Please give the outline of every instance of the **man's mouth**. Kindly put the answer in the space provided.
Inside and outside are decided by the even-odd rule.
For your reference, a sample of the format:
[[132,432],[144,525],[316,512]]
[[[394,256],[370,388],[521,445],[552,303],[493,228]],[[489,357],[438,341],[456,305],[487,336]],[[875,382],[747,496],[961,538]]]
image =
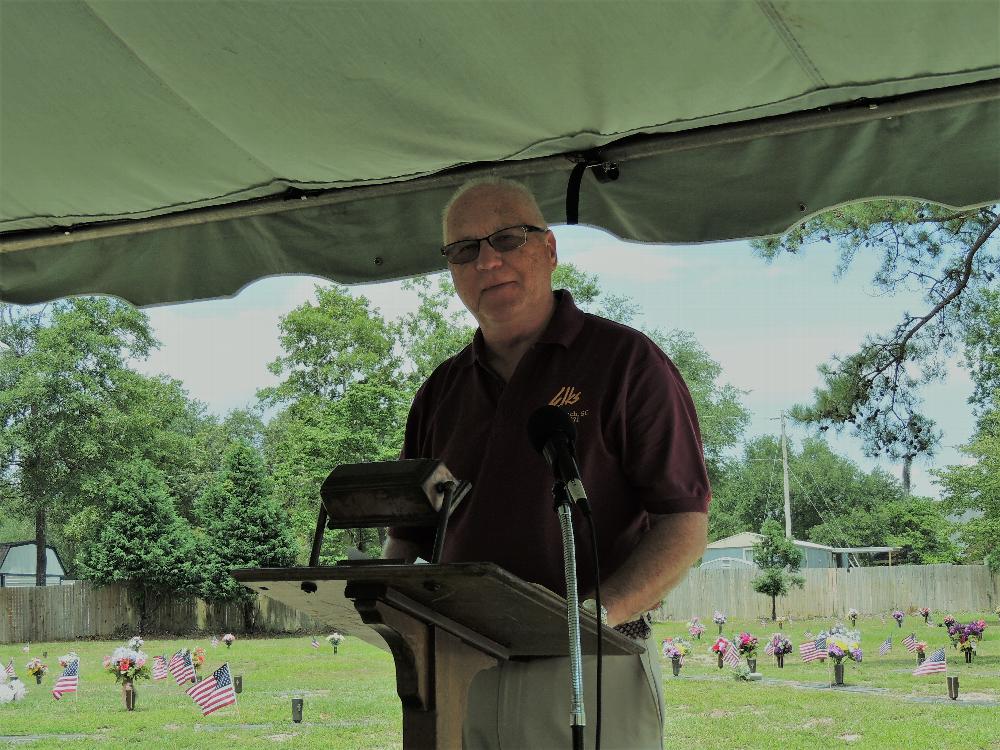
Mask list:
[[482,293],[498,289],[508,285],[515,283],[512,281],[507,281],[501,282],[482,288]]

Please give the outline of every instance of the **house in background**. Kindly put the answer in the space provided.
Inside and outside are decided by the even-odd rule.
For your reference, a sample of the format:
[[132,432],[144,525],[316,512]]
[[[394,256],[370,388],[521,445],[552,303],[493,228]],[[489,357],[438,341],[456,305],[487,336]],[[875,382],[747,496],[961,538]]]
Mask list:
[[[36,565],[36,546],[34,541],[0,543],[0,587],[22,587],[35,585]],[[54,547],[47,546],[46,585],[58,585],[72,582],[66,578],[65,569]]]
[[[903,548],[895,547],[833,547],[805,541],[793,540],[794,544],[803,554],[802,568],[843,568],[858,567],[857,554],[879,555],[888,554],[888,562],[891,567],[893,552],[898,552]],[[763,539],[762,535],[751,532],[742,532],[708,544],[702,557],[701,568],[755,568],[752,547]]]

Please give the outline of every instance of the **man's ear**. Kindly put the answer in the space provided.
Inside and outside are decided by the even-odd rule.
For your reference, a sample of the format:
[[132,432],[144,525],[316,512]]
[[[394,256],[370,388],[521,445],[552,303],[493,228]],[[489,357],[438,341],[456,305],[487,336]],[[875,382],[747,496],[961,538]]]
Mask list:
[[546,245],[549,255],[550,265],[553,270],[558,266],[557,247],[556,239],[554,234],[551,230],[547,230],[545,239]]

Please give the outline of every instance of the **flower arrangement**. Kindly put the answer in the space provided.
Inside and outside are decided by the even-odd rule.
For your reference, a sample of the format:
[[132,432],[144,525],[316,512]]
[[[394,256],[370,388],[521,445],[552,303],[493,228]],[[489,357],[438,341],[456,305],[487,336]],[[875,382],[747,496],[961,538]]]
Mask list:
[[740,655],[752,659],[756,658],[758,643],[758,638],[747,632],[740,632],[735,642]]
[[204,647],[197,647],[190,651],[191,658],[193,667],[196,672],[204,665],[206,658],[206,653]]
[[957,623],[956,619],[951,615],[946,615],[943,619],[943,625],[947,628],[949,628]]
[[858,615],[858,610],[852,607],[848,612],[848,618],[850,619],[852,627],[856,626],[856,622]]
[[722,625],[726,623],[726,618],[724,614],[719,611],[715,611],[713,615],[713,621],[715,624]]
[[778,627],[783,629],[788,619],[784,616],[778,616],[776,620]]
[[733,670],[733,678],[738,681],[749,681],[751,672],[748,666],[744,664],[740,664]]
[[131,650],[138,651],[144,644],[144,640],[139,636],[135,636],[127,642],[126,647]]
[[781,633],[775,633],[770,640],[773,649],[773,653],[776,657],[791,653],[793,650],[793,645],[789,639]]
[[918,611],[923,618],[926,624],[927,620],[928,621],[930,610],[928,607],[921,607]]
[[345,636],[336,631],[326,636],[326,640],[330,643],[334,650],[335,654],[338,652],[338,648],[340,644],[343,640]]
[[690,635],[700,640],[701,636],[705,631],[705,627],[700,622],[698,617],[693,617],[691,621],[688,624],[688,631]]
[[39,658],[35,657],[30,660],[26,665],[26,669],[29,674],[36,677],[36,679],[47,673],[48,668]]
[[226,644],[227,648],[231,647],[236,638],[232,633],[227,633],[222,636],[222,641]]
[[66,654],[59,657],[58,660],[60,666],[64,669],[72,662],[79,661],[79,657],[75,651],[71,651]]
[[726,638],[720,636],[711,647],[711,652],[719,654],[725,654],[729,647],[730,643]]
[[0,667],[0,705],[21,700],[26,696],[27,691],[23,683],[16,677],[9,680],[4,669]]
[[858,663],[862,661],[863,655],[860,642],[860,632],[848,630],[838,623],[826,636],[827,642],[827,653],[833,659],[835,664],[841,664],[846,657]]
[[902,627],[902,623],[905,616],[904,612],[900,610],[895,610],[892,612],[892,616],[896,621],[898,627]]
[[125,647],[120,647],[115,649],[110,657],[105,657],[103,661],[104,669],[115,677],[117,683],[133,682],[142,679],[148,679],[152,676],[147,661],[146,653]]
[[916,652],[919,657],[924,657],[926,652],[927,645],[926,642],[921,641],[916,644]]
[[999,605],[994,608],[994,613],[999,619],[1000,617],[1000,605]]
[[689,654],[691,650],[690,644],[682,638],[668,638],[663,641],[663,655],[668,658],[678,658],[683,659],[683,657]]
[[982,639],[982,634],[986,627],[985,621],[981,619],[964,625],[956,622],[948,626],[948,633],[952,643],[953,647],[957,647],[963,650],[976,650],[975,643]]

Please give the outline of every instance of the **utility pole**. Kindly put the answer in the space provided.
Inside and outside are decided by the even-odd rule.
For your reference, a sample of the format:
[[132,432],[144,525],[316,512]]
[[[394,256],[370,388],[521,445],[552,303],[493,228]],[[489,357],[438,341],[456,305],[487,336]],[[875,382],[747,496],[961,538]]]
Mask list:
[[787,446],[785,412],[781,412],[781,440],[783,472],[783,485],[785,530],[786,538],[791,539],[792,535],[789,479]]

